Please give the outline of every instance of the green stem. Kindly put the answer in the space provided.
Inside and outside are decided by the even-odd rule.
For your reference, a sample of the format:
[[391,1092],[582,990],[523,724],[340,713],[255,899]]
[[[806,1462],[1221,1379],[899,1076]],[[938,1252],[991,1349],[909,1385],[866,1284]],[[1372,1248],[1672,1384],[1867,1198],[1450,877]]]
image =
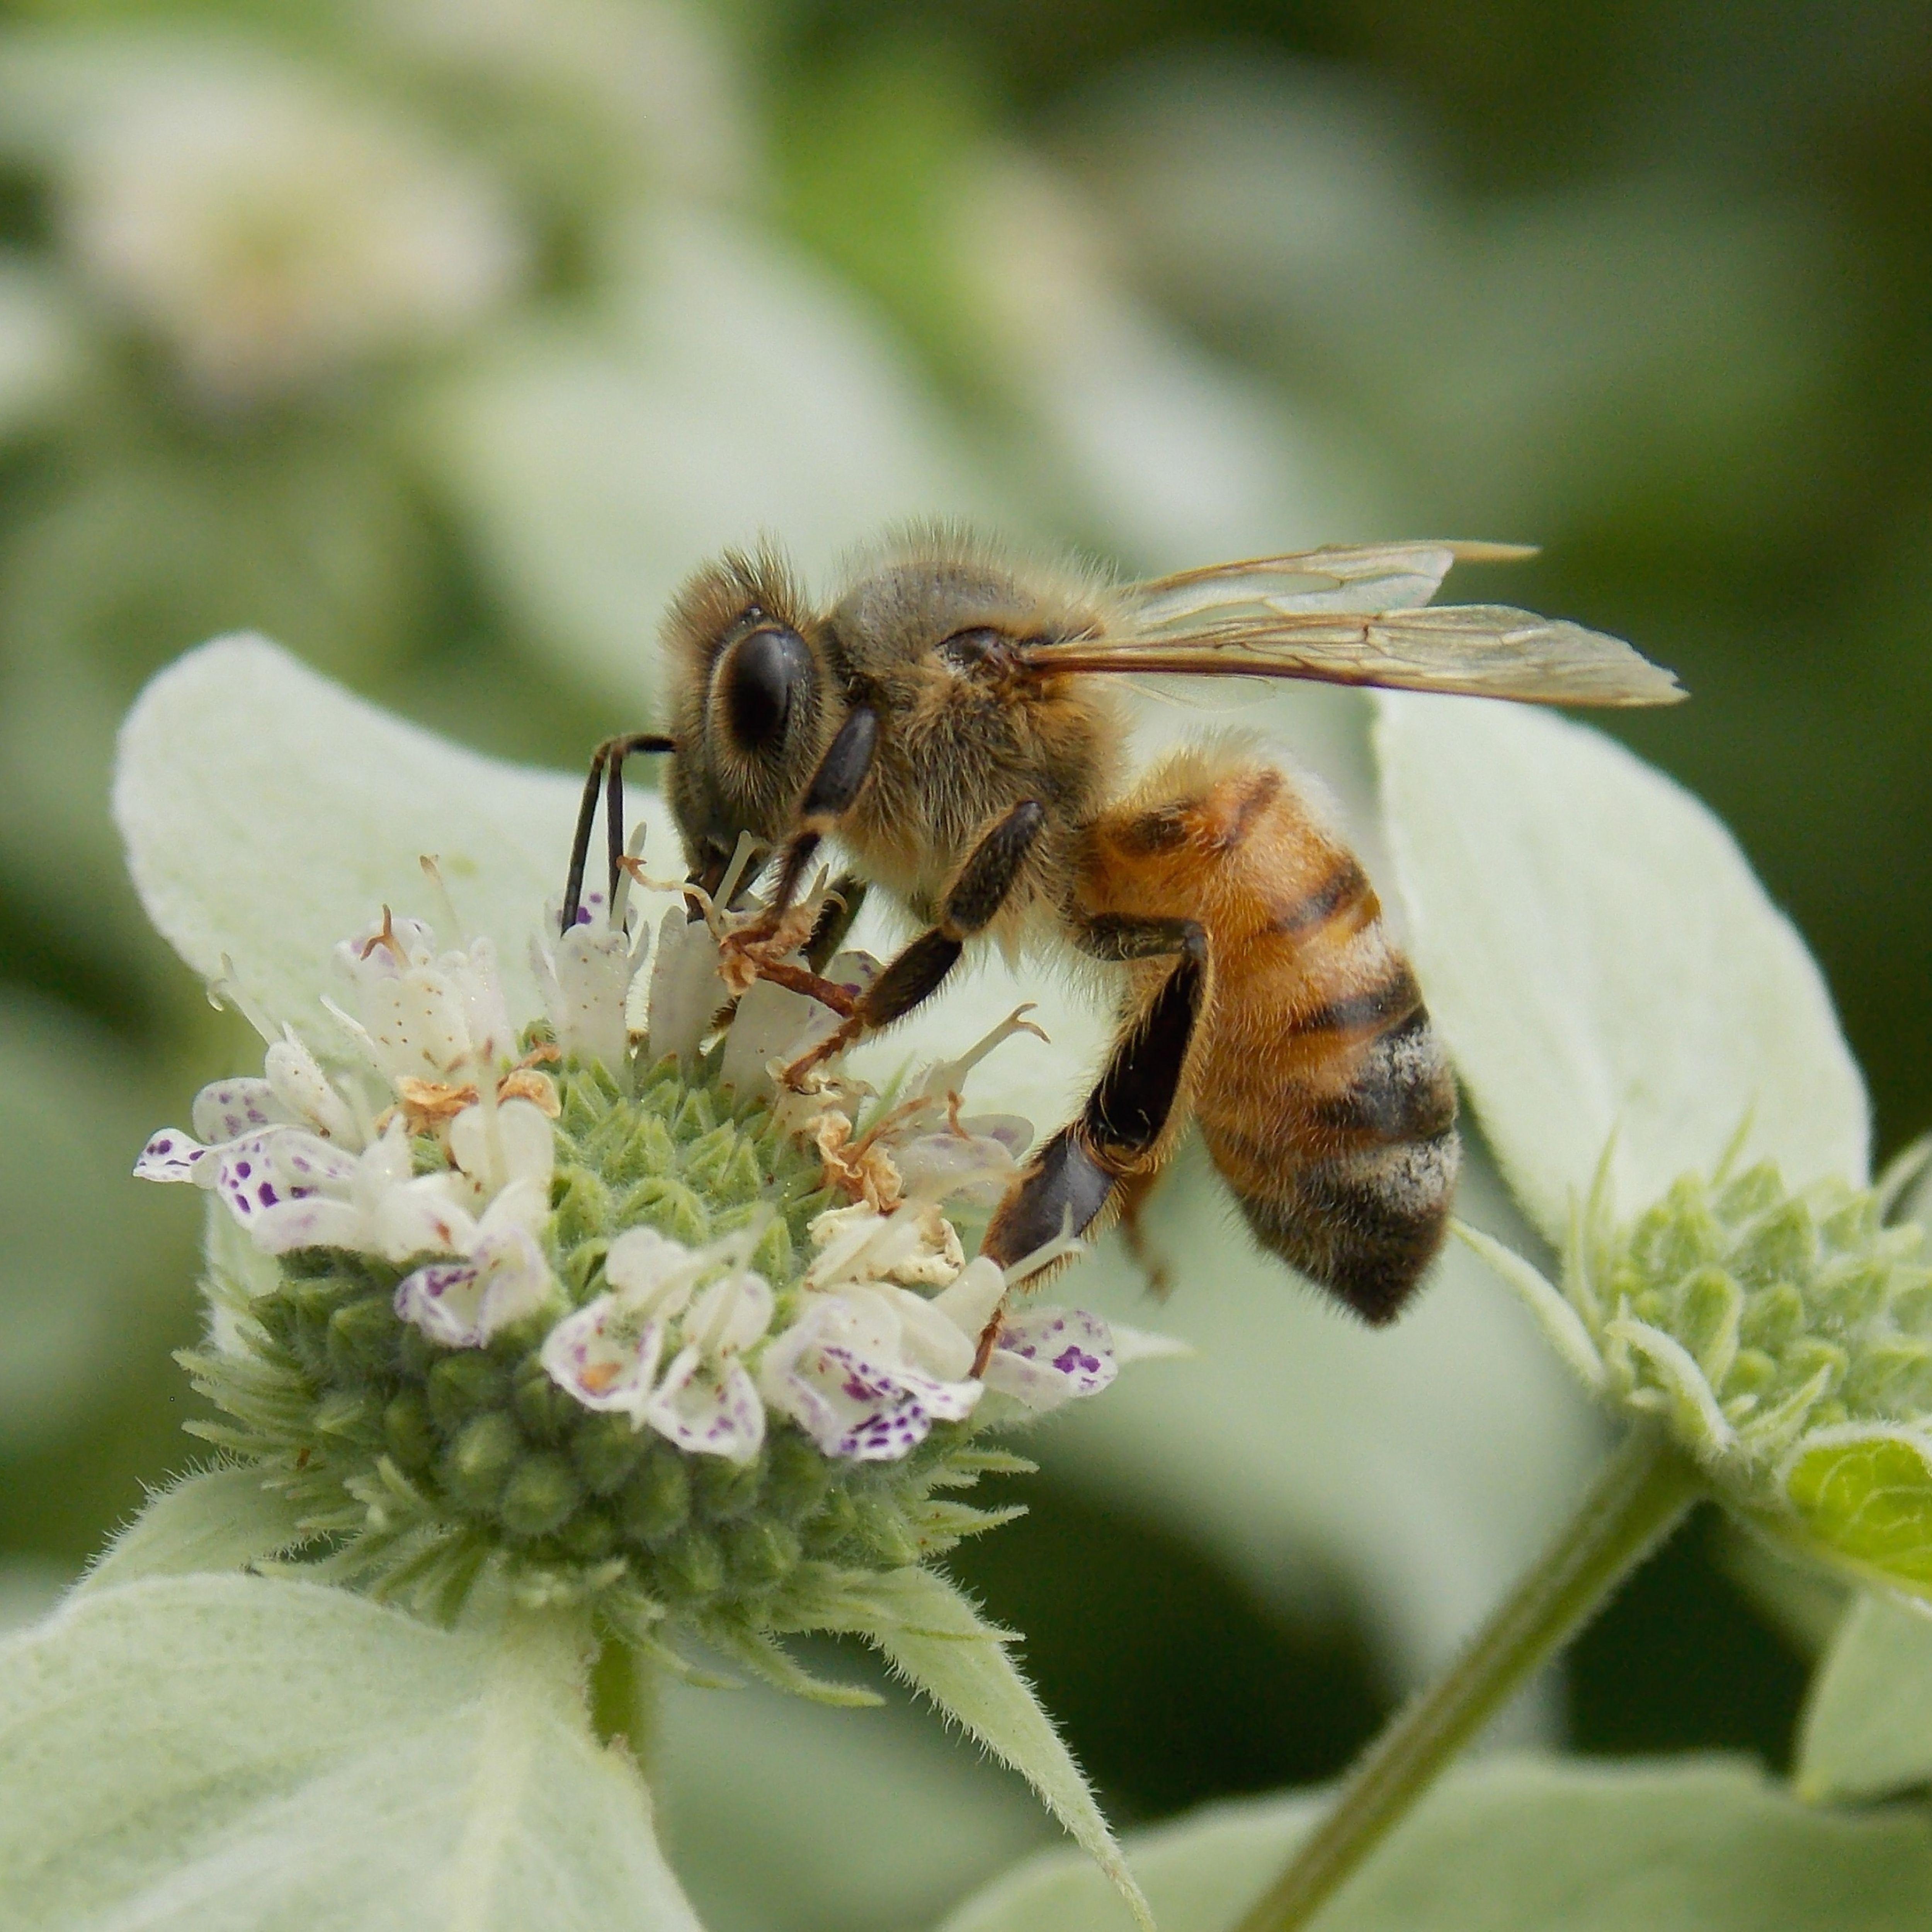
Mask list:
[[1697,1468],[1656,1427],[1639,1424],[1612,1455],[1570,1521],[1448,1670],[1395,1717],[1352,1770],[1332,1807],[1267,1893],[1240,1922],[1235,1932],[1293,1932],[1304,1926],[1407,1814],[1457,1753],[1528,1678],[1585,1624],[1628,1574],[1670,1532],[1705,1489]]
[[592,1722],[598,1735],[607,1743],[622,1740],[640,1772],[649,1780],[653,1768],[659,1687],[654,1667],[634,1647],[614,1636],[606,1638],[592,1671],[590,1688]]

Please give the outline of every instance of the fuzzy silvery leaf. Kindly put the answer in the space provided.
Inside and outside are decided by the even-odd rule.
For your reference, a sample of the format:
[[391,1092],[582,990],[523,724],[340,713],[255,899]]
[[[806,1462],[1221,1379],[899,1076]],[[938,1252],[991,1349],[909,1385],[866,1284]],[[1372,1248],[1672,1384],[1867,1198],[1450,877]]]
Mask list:
[[0,1646],[0,1728],[9,1741],[0,1775],[0,1868],[8,1876],[0,1921],[46,1932],[135,1923],[159,1932],[252,1932],[298,1924],[316,1932],[697,1932],[698,1921],[657,1851],[645,1786],[623,1757],[599,1746],[579,1715],[574,1628],[530,1616],[494,1631],[442,1632],[344,1592],[270,1579],[202,1576],[142,1582],[76,1598],[56,1617]]
[[175,1316],[191,1254],[191,1218],[125,1184],[127,1169],[147,1134],[149,1106],[139,1064],[118,1042],[56,1006],[16,994],[0,1000],[0,1446],[22,1449],[69,1423],[80,1410],[99,1402],[143,1340],[160,1345],[160,1324]]
[[1871,1799],[1932,1783],[1932,1612],[1923,1603],[1874,1592],[1861,1595],[1846,1613],[1813,1680],[1798,1737],[1794,1780],[1801,1794],[1813,1802]]
[[[1527,1760],[1498,1761],[1453,1774],[1422,1800],[1396,1835],[1321,1913],[1323,1932],[1915,1932],[1932,1908],[1932,1828],[1911,1813],[1858,1818],[1809,1808],[1744,1765],[1717,1759],[1667,1768],[1601,1766]],[[1275,1875],[1318,1809],[1316,1801],[1292,1798],[1219,1806],[1130,1841],[1163,1932],[1228,1932]],[[1125,1932],[1126,1918],[1092,1869],[1060,1852],[1033,1858],[954,1913],[940,1932]]]
[[[274,1018],[316,1022],[333,947],[387,902],[399,913],[433,910],[420,860],[434,855],[469,932],[498,938],[500,964],[514,1014],[528,1018],[541,1010],[522,943],[562,880],[580,786],[566,776],[515,766],[468,752],[362,701],[259,637],[219,640],[185,656],[150,682],[123,726],[113,800],[131,872],[149,917],[194,970],[213,980],[230,958],[242,991]],[[646,862],[676,866],[676,844],[666,829]]]
[[610,690],[634,702],[656,687],[656,624],[670,596],[690,570],[728,544],[754,545],[769,532],[807,572],[824,572],[842,553],[909,512],[982,514],[993,506],[913,373],[853,296],[779,244],[749,228],[669,210],[613,245],[626,267],[600,319],[535,324],[508,338],[447,387],[428,418],[430,448],[477,533],[476,550],[534,630]]
[[264,1486],[260,1470],[247,1467],[224,1467],[189,1473],[151,1496],[141,1513],[115,1536],[78,1586],[82,1592],[94,1592],[152,1576],[220,1573],[237,1570],[288,1550],[304,1540],[298,1523],[299,1510],[280,1493]]
[[1546,1236],[1561,1246],[1572,1209],[1613,1140],[1613,1198],[1625,1215],[1650,1204],[1686,1171],[1710,1172],[1744,1127],[1739,1165],[1768,1158],[1794,1186],[1827,1174],[1862,1182],[1869,1161],[1867,1099],[1818,970],[1790,922],[1772,905],[1729,832],[1698,800],[1599,733],[1522,706],[1382,693],[1377,734],[1384,814],[1414,964],[1434,1014],[1508,1180]]

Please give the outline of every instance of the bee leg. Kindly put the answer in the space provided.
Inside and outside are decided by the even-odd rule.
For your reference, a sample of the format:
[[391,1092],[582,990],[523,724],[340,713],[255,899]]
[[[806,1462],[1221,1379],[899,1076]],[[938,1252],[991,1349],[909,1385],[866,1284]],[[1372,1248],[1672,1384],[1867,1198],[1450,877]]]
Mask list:
[[835,881],[806,949],[807,962],[812,972],[822,976],[832,959],[837,955],[863,903],[867,889],[865,883],[852,873],[843,874]]
[[809,784],[800,809],[798,826],[784,848],[776,886],[764,912],[746,936],[768,938],[794,899],[818,845],[854,803],[872,767],[879,725],[876,712],[862,704],[852,709],[835,735]]
[[949,891],[939,922],[910,943],[886,966],[837,1030],[786,1070],[785,1082],[795,1086],[814,1066],[842,1052],[861,1037],[907,1015],[935,992],[964,950],[964,940],[992,922],[1018,880],[1046,819],[1043,807],[1028,800],[1014,806],[981,838]]
[[676,749],[673,740],[657,734],[642,734],[613,737],[598,746],[593,753],[573,837],[560,930],[566,933],[578,921],[584,881],[601,784],[605,788],[610,896],[614,902],[624,848],[622,765],[634,753],[668,753]]
[[[1048,1141],[995,1211],[980,1252],[1007,1268],[1066,1234],[1082,1234],[1158,1156],[1181,1089],[1196,1028],[1204,1003],[1209,975],[1206,934],[1196,921],[1103,916],[1084,921],[1082,940],[1084,949],[1110,959],[1144,958],[1178,952],[1180,958],[1139,1017],[1122,1034],[1080,1116]],[[982,1337],[978,1361],[982,1366],[997,1336],[1000,1318],[997,1312]]]

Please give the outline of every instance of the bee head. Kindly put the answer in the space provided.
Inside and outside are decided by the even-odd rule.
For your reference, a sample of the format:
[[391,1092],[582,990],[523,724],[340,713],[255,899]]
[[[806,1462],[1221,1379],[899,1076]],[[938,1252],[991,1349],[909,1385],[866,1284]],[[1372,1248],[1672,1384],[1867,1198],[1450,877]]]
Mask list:
[[696,574],[673,604],[664,633],[678,752],[670,781],[671,800],[694,873],[702,878],[722,872],[743,832],[774,847],[789,833],[799,801],[835,725],[836,688],[797,587],[776,556],[731,554]]

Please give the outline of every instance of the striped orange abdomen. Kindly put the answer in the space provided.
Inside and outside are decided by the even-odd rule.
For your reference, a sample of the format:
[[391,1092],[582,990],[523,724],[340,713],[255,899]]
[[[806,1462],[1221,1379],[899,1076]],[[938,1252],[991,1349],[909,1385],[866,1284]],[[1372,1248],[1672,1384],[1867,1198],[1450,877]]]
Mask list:
[[[1258,1240],[1374,1324],[1393,1319],[1442,1244],[1459,1163],[1454,1081],[1407,962],[1386,937],[1376,897],[1354,856],[1320,824],[1284,772],[1250,758],[1194,750],[1172,759],[1091,830],[1082,876],[1080,910],[1089,914],[1195,919],[1207,931],[1212,986],[1189,1070],[1186,1094],[1209,1151]],[[1134,970],[1142,998],[1165,968],[1154,962]]]

